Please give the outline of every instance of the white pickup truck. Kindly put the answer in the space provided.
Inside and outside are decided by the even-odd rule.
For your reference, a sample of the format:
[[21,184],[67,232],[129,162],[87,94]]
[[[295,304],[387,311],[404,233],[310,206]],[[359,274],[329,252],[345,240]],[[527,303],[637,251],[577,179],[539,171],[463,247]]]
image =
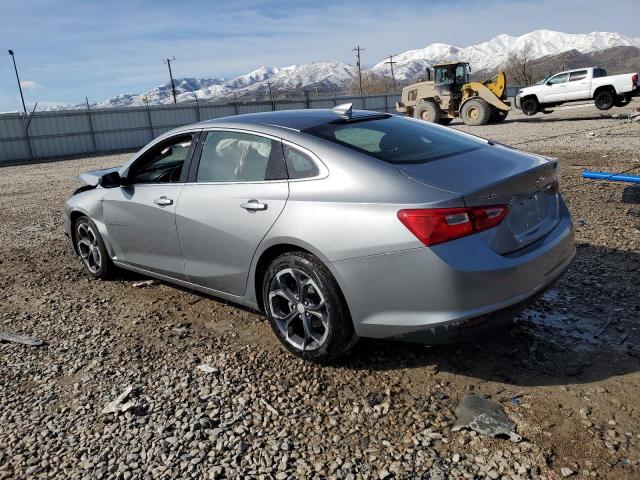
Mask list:
[[527,115],[533,115],[538,112],[551,113],[547,108],[557,106],[563,103],[593,99],[597,108],[601,110],[606,110],[616,106],[623,106],[629,103],[632,97],[640,92],[640,82],[638,73],[632,73],[608,76],[604,68],[598,67],[591,67],[561,72],[547,78],[535,85],[521,89],[515,99],[515,106],[523,111]]

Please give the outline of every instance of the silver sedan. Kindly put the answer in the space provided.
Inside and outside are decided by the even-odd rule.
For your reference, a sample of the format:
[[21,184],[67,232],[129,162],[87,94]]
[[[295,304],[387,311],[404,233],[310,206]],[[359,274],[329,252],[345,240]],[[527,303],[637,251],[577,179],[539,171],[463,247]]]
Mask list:
[[328,110],[285,111],[235,116],[190,125],[165,133],[140,150],[122,167],[90,172],[79,177],[83,184],[65,203],[64,215],[67,232],[88,273],[97,278],[107,278],[118,268],[128,269],[265,312],[276,336],[289,351],[311,361],[327,361],[347,351],[359,337],[398,339],[429,344],[456,341],[478,331],[495,329],[532,301],[565,271],[575,254],[572,219],[558,190],[557,162],[440,126],[402,117],[352,109],[346,106]]

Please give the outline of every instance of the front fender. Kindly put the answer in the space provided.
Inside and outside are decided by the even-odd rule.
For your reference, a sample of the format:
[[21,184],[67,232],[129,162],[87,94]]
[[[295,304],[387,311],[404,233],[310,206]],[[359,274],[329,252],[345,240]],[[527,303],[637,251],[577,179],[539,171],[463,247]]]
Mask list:
[[114,259],[115,253],[111,245],[105,220],[103,214],[103,201],[104,189],[98,188],[78,193],[69,198],[65,204],[65,215],[69,221],[65,221],[68,235],[72,242],[74,250],[77,254],[74,238],[73,225],[72,219],[80,215],[84,215],[90,218],[94,223],[98,229],[110,258]]

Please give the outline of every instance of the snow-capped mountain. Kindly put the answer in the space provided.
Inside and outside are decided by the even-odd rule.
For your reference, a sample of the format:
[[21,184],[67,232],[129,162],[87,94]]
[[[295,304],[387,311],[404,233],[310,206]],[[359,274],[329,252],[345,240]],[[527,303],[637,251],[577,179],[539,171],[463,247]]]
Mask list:
[[[547,30],[538,30],[516,37],[503,34],[483,43],[462,47],[440,43],[433,43],[421,49],[407,51],[393,57],[396,62],[394,69],[396,79],[405,82],[415,80],[423,75],[425,68],[442,61],[469,61],[474,73],[494,70],[503,66],[510,52],[518,52],[527,47],[532,60],[573,50],[583,54],[605,50],[613,47],[628,46],[640,48],[640,38],[632,38],[618,33],[596,32],[585,34],[570,34]],[[251,72],[230,79],[216,78],[180,78],[175,81],[178,102],[209,99],[233,97],[234,93],[240,98],[254,98],[268,95],[269,85],[274,93],[302,94],[305,90],[313,92],[317,87],[320,94],[343,92],[354,85],[357,77],[357,67],[342,62],[322,61],[279,68],[263,66]],[[99,107],[136,106],[145,104],[145,100],[152,104],[172,103],[173,99],[170,83],[168,82],[141,94],[122,94],[93,105]],[[368,70],[376,76],[389,76],[389,66],[384,59]],[[84,104],[77,107],[85,108]]]
[[[177,101],[181,102],[207,99],[232,97],[235,93],[238,97],[257,96],[267,96],[270,86],[274,93],[298,91],[301,95],[305,89],[311,90],[317,87],[321,91],[338,91],[354,80],[357,74],[357,68],[343,62],[312,62],[301,65],[296,65],[280,68],[263,66],[249,73],[229,79],[213,78],[182,78],[174,80]],[[173,97],[170,81],[141,94],[121,94],[92,106],[101,108],[127,106],[140,106],[146,103],[152,104],[173,103]],[[85,105],[79,105],[80,109]]]
[[[640,38],[632,38],[618,33],[594,32],[587,34],[570,34],[547,30],[537,30],[517,37],[504,34],[498,36],[486,42],[466,47],[461,47],[438,43],[431,44],[424,48],[405,52],[394,57],[396,63],[394,70],[397,79],[404,80],[411,80],[424,71],[426,67],[442,61],[469,61],[474,72],[479,72],[496,69],[504,65],[509,53],[522,51],[526,47],[530,49],[531,60],[572,50],[576,50],[582,53],[587,53],[619,46],[632,46],[640,48]],[[389,67],[384,60],[374,66],[371,70],[378,74],[388,74]]]

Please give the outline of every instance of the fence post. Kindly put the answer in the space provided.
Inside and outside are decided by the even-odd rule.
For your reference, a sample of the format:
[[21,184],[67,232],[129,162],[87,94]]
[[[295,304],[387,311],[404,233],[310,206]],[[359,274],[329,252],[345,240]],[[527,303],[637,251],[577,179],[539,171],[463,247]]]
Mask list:
[[310,95],[308,91],[304,91],[306,107],[306,109],[310,109],[311,107]]
[[235,115],[238,115],[239,113],[237,98],[236,92],[235,91],[233,92],[234,98],[234,107]]
[[197,95],[198,94],[194,92],[195,99],[196,105],[196,116],[197,122],[201,122],[200,109]]
[[87,112],[91,135],[93,148],[94,153],[97,153],[97,145],[95,133],[93,124],[92,120],[92,116],[89,103],[88,101],[88,97],[85,97],[86,103]]
[[148,117],[149,127],[151,138],[152,141],[155,138],[153,125],[148,100],[145,98],[144,100],[146,104],[147,115]]
[[25,137],[29,158],[29,160],[34,160],[34,156],[28,131],[29,127],[30,121],[25,123],[26,117],[24,114],[20,113],[20,116],[22,121]]

